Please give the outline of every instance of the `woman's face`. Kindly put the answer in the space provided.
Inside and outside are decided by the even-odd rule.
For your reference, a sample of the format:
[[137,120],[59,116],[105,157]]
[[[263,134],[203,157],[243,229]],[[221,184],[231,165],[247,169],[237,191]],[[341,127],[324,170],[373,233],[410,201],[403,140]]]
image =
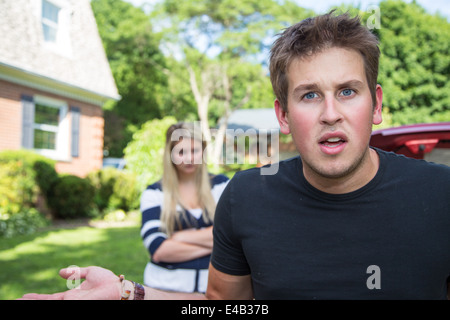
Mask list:
[[202,142],[194,139],[182,138],[173,148],[171,154],[171,159],[179,174],[194,174],[201,164],[202,164],[203,158]]

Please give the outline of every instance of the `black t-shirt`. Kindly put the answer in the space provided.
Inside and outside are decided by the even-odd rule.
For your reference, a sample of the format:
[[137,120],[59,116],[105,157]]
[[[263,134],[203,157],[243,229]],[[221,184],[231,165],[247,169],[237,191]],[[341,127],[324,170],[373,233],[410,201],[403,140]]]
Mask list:
[[255,299],[446,299],[446,280],[450,273],[450,167],[425,162],[377,150],[380,157],[380,167],[375,177],[365,186],[351,193],[337,195],[324,193],[310,185],[303,176],[301,161],[299,157],[280,162],[279,171],[274,175],[261,175],[259,169],[252,169],[236,174],[223,193],[216,211],[214,227],[214,246],[211,262],[218,271],[233,275],[251,275]]

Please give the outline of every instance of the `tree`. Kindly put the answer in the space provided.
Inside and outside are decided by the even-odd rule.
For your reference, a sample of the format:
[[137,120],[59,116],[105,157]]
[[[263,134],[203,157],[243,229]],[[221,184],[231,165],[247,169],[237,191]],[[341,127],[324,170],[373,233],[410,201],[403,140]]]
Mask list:
[[166,139],[166,132],[169,127],[178,121],[173,117],[169,116],[162,119],[156,119],[148,121],[133,135],[133,138],[127,146],[124,151],[127,164],[127,169],[129,170],[139,177],[138,184],[138,190],[144,190],[148,184],[155,182],[162,177],[163,165],[163,156]]
[[170,26],[164,30],[166,48],[165,52],[170,52],[185,64],[186,76],[197,106],[197,113],[207,140],[211,141],[210,127],[216,126],[219,118],[224,119],[217,135],[213,163],[217,163],[221,148],[222,139],[226,126],[227,118],[236,108],[263,107],[272,104],[273,96],[267,72],[264,68],[266,58],[273,36],[295,19],[307,16],[308,12],[290,1],[284,1],[282,5],[273,0],[218,1],[214,0],[190,1],[182,1],[166,0],[153,15]]
[[437,15],[429,15],[424,9],[414,2],[407,4],[401,1],[384,1],[380,3],[381,21],[381,28],[375,31],[379,34],[381,52],[379,80],[384,90],[384,106],[388,107],[392,115],[393,124],[403,124],[423,122],[446,121],[450,120],[450,84],[449,80],[450,68],[450,52],[449,47],[450,41],[450,25],[446,19]]
[[105,105],[105,146],[111,156],[122,157],[124,147],[131,139],[132,134],[146,121],[155,118],[161,118],[164,101],[164,89],[167,85],[167,77],[164,72],[165,64],[165,58],[159,48],[159,37],[153,32],[149,17],[146,13],[130,4],[121,0],[92,0],[91,3],[98,27],[119,93],[123,97],[118,103]]

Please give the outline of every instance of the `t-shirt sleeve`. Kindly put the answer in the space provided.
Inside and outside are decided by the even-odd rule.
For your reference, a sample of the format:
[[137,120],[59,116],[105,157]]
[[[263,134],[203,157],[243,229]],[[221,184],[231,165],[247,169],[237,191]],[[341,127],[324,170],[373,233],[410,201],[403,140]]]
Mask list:
[[233,223],[233,215],[238,214],[236,211],[237,207],[235,204],[236,199],[232,199],[235,193],[234,186],[234,179],[232,179],[225,189],[218,203],[215,215],[214,226],[213,230],[214,244],[211,259],[211,263],[217,270],[230,275],[246,275],[250,274],[250,270],[241,245],[241,242],[238,231]]

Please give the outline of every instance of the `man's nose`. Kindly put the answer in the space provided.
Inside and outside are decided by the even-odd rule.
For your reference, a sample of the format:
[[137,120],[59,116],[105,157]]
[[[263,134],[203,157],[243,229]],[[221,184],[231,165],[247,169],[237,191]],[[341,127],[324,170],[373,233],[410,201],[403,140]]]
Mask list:
[[326,96],[324,100],[323,99],[322,111],[320,117],[320,121],[323,125],[324,124],[332,125],[342,120],[342,115],[340,111],[340,104],[334,96]]

